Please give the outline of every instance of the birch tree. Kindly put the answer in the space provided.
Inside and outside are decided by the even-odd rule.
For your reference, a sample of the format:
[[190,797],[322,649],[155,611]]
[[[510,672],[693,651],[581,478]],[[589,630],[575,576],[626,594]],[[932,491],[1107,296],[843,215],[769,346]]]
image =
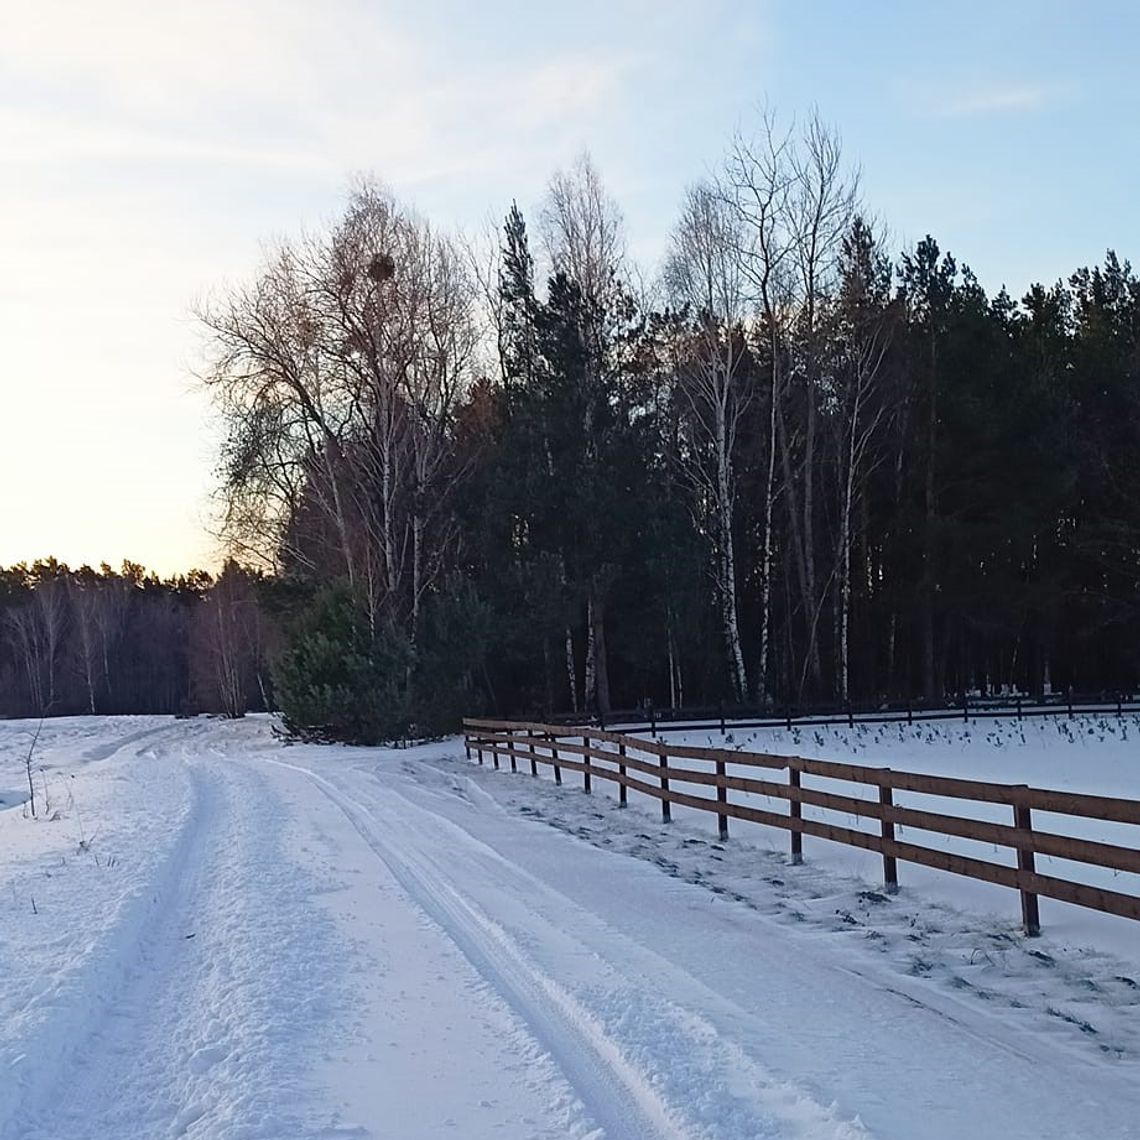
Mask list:
[[738,215],[741,267],[758,315],[757,339],[763,350],[768,373],[766,428],[763,451],[764,474],[761,511],[762,548],[759,569],[760,587],[759,648],[755,685],[756,697],[764,704],[771,702],[770,671],[772,652],[772,589],[775,542],[776,467],[779,430],[789,368],[790,327],[793,304],[791,264],[793,249],[786,224],[793,179],[788,160],[790,136],[779,134],[774,116],[768,111],[755,140],[738,135],[727,159],[720,189],[722,197]]
[[100,602],[101,583],[88,568],[84,568],[85,572],[81,571],[70,577],[67,581],[77,645],[76,654],[83,681],[86,699],[87,711],[92,715],[96,714],[96,694],[100,687],[100,665],[102,658],[98,617]]
[[[810,668],[818,688],[822,683],[818,626],[826,597],[817,573],[817,519],[816,494],[820,465],[817,458],[821,388],[821,359],[826,351],[827,333],[822,327],[826,309],[838,292],[841,245],[854,217],[859,175],[845,168],[839,136],[813,112],[806,122],[797,144],[788,153],[793,178],[789,200],[789,224],[796,274],[796,317],[795,322],[796,370],[803,403],[802,520],[796,528],[802,553],[804,604],[808,627],[805,669]],[[794,503],[795,483],[789,485],[790,502]]]
[[766,112],[756,138],[738,137],[728,157],[721,190],[741,219],[743,266],[760,310],[760,335],[770,371],[767,453],[768,471],[764,495],[764,548],[761,571],[761,648],[757,690],[763,699],[770,647],[771,584],[777,454],[782,476],[781,485],[804,631],[799,696],[809,672],[817,685],[823,681],[817,628],[826,598],[816,564],[818,517],[820,364],[827,347],[822,318],[835,294],[840,243],[852,217],[859,178],[844,165],[839,137],[813,113],[800,130],[780,131],[774,113]]
[[237,551],[320,576],[343,576],[365,604],[372,627],[392,622],[414,641],[422,600],[437,580],[450,531],[447,509],[449,485],[459,474],[448,465],[448,440],[456,407],[471,378],[477,338],[474,292],[464,257],[453,242],[404,209],[385,190],[365,181],[354,189],[344,216],[329,232],[282,245],[254,283],[201,310],[215,350],[205,378],[220,407],[227,431],[222,470],[226,508],[225,531]]
[[674,303],[687,311],[686,336],[677,365],[679,397],[684,406],[689,439],[681,454],[701,527],[711,533],[715,582],[732,693],[737,703],[747,699],[748,689],[739,622],[735,538],[735,508],[737,484],[734,462],[739,425],[748,403],[745,337],[746,303],[745,278],[741,263],[741,227],[739,215],[709,186],[695,186],[688,193],[674,234],[666,278]]

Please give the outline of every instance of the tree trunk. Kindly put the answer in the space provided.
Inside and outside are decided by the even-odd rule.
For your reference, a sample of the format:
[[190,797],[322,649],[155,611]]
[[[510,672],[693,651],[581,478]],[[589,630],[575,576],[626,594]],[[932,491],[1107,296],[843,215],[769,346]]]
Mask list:
[[841,703],[846,705],[850,698],[849,677],[849,623],[851,588],[851,516],[854,480],[854,457],[850,454],[846,475],[843,510],[841,520],[841,560],[840,611],[839,694]]
[[589,604],[594,662],[594,705],[598,715],[607,716],[611,710],[611,704],[605,632],[605,602],[599,597],[592,597]]
[[564,643],[565,649],[565,658],[571,707],[571,711],[577,713],[580,707],[579,693],[577,679],[572,628],[566,626]]
[[760,649],[756,685],[757,698],[763,706],[768,706],[772,696],[769,684],[770,635],[771,619],[771,588],[773,541],[773,528],[777,432],[778,369],[773,359],[768,431],[768,458],[765,482],[764,507],[764,537],[761,567],[761,610]]
[[[790,533],[790,546],[796,570],[801,604],[806,628],[810,627],[813,616],[809,601],[807,574],[799,499],[792,474],[791,447],[782,408],[777,404],[777,419],[780,460],[783,473],[783,488],[786,499],[786,511]],[[794,657],[796,646],[794,642],[789,645],[789,651]],[[805,650],[805,666],[808,659]],[[786,620],[792,621],[789,613]]]
[[683,679],[677,652],[673,613],[670,605],[667,611],[667,652],[670,692],[670,707],[675,709],[684,707]]
[[732,524],[733,506],[731,463],[727,445],[727,430],[724,405],[718,403],[716,415],[717,481],[717,511],[718,547],[717,572],[723,630],[728,658],[728,669],[735,701],[740,702],[745,699],[748,689],[739,629],[733,528]]
[[587,599],[586,628],[586,655],[584,667],[584,710],[596,709],[597,695],[596,672],[596,656],[594,610],[594,603],[592,592]]
[[412,557],[412,598],[410,640],[414,652],[417,643],[423,587],[423,548],[425,537],[425,523],[417,508],[413,518],[412,531],[413,542]]
[[818,690],[822,680],[822,668],[819,650],[817,612],[817,589],[815,564],[814,523],[815,519],[814,504],[816,428],[817,418],[813,376],[810,372],[805,381],[806,416],[805,435],[803,516],[801,531],[801,541],[803,545],[805,614],[809,617],[806,653],[813,680]]
[[922,672],[924,697],[931,702],[937,698],[934,627],[936,496],[935,492],[937,418],[936,343],[932,336],[930,348],[930,367],[924,500],[925,518],[923,557],[923,582],[921,608]]

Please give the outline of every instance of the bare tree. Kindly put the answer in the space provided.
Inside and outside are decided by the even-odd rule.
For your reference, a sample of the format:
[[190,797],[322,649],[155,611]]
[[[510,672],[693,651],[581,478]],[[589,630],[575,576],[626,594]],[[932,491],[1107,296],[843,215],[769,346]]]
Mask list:
[[470,381],[479,333],[475,291],[466,259],[457,246],[401,207],[377,185],[364,181],[354,188],[344,217],[330,232],[281,246],[255,283],[200,311],[214,342],[214,356],[205,378],[222,411],[228,432],[223,467],[226,507],[225,530],[236,551],[259,553],[265,561],[342,574],[365,600],[374,628],[382,619],[397,624],[414,640],[422,599],[437,578],[449,537],[448,490],[459,474],[449,462],[448,438],[456,406]]
[[77,643],[77,658],[84,685],[88,712],[94,716],[96,712],[96,694],[100,686],[102,654],[98,619],[101,585],[89,568],[85,568],[86,574],[82,571],[67,579]]
[[[777,494],[776,463],[779,429],[788,373],[791,316],[794,310],[791,264],[794,249],[786,226],[793,179],[788,160],[789,136],[779,134],[773,113],[765,112],[760,133],[753,141],[738,135],[729,156],[720,189],[724,200],[739,214],[740,263],[759,314],[759,339],[769,366],[762,515],[762,549],[760,569],[760,645],[755,688],[758,699],[767,704],[770,699],[769,678],[772,638],[772,587],[774,544],[774,513]],[[791,474],[785,469],[786,482]]]
[[6,618],[24,675],[32,707],[42,715],[46,707],[44,684],[44,650],[41,632],[34,605],[30,601],[7,611]]
[[106,697],[113,695],[114,688],[111,665],[112,657],[124,635],[130,600],[130,582],[123,575],[114,573],[105,562],[100,568],[101,579],[98,590],[92,597],[94,604],[94,619],[97,631],[102,671],[102,687]]
[[227,716],[235,719],[243,716],[250,706],[255,687],[264,705],[266,694],[262,675],[265,638],[253,573],[229,559],[207,593],[195,608],[191,632],[193,687],[209,708],[219,708]]
[[444,567],[444,555],[454,539],[448,495],[465,472],[457,470],[449,440],[457,409],[474,373],[480,339],[475,286],[466,268],[463,252],[452,242],[425,229],[420,236],[426,246],[419,261],[417,338],[421,346],[415,366],[409,369],[402,385],[412,426],[409,435],[412,487],[412,631],[417,631],[423,598],[437,581]]
[[685,406],[689,440],[680,456],[691,486],[696,514],[705,516],[698,529],[711,534],[714,550],[714,576],[731,684],[736,701],[745,700],[748,690],[738,617],[735,539],[736,479],[734,461],[739,423],[750,399],[742,366],[745,358],[746,283],[741,263],[741,226],[739,214],[708,186],[696,186],[687,193],[680,220],[674,231],[666,276],[674,303],[686,310],[688,335],[677,364],[678,392]]
[[344,553],[346,531],[335,468],[339,441],[348,433],[348,415],[341,379],[321,354],[320,325],[314,304],[311,274],[320,251],[308,241],[300,249],[285,245],[274,253],[255,282],[199,309],[199,316],[211,338],[212,357],[205,379],[225,426],[220,472],[224,499],[223,535],[232,549],[275,568],[284,559],[302,563],[306,554],[291,541],[290,527],[307,493],[335,522],[340,552]]
[[[761,570],[761,656],[757,688],[764,697],[770,642],[770,595],[775,469],[778,453],[793,556],[806,632],[800,691],[809,671],[818,684],[822,677],[817,626],[827,597],[816,567],[819,409],[822,388],[821,365],[825,343],[823,317],[836,289],[840,243],[856,208],[858,176],[844,165],[838,136],[813,112],[801,130],[779,131],[774,113],[767,111],[755,140],[737,139],[729,157],[721,191],[741,216],[743,267],[751,283],[760,311],[761,336],[770,368],[768,462],[764,509],[764,551]],[[794,398],[800,406],[793,416],[788,410]]]
[[822,358],[826,340],[822,313],[838,289],[838,271],[841,243],[850,226],[857,202],[858,175],[845,169],[839,136],[813,112],[804,126],[799,145],[790,151],[790,162],[794,175],[789,216],[798,281],[796,335],[799,381],[803,389],[804,431],[802,518],[799,541],[803,554],[805,611],[810,616],[806,666],[810,666],[817,683],[822,679],[817,630],[825,593],[819,586],[816,565],[816,484],[818,476],[817,450]]
[[589,154],[582,152],[568,171],[558,171],[551,180],[540,218],[542,235],[547,253],[554,271],[563,273],[577,284],[586,298],[597,306],[603,316],[612,309],[625,258],[624,225],[620,210],[609,195]]
[[50,560],[45,563],[36,563],[33,569],[34,580],[30,598],[27,602],[8,611],[7,619],[25,676],[33,709],[42,717],[56,706],[59,665],[68,620],[67,587],[57,562]]

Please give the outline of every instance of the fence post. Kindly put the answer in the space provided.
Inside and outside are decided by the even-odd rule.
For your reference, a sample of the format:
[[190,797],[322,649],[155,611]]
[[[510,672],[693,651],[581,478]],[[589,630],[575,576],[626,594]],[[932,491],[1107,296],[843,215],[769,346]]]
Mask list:
[[517,765],[516,740],[513,728],[510,733],[509,746],[508,744],[509,752],[510,765],[512,773],[517,773]]
[[1017,720],[1020,721],[1022,720],[1022,701],[1019,695],[1016,700],[1016,710]]
[[[724,783],[726,776],[726,763],[719,758],[716,762],[717,788],[717,799],[719,804],[727,805],[727,788]],[[718,830],[719,838],[722,842],[727,840],[729,836],[729,823],[727,814],[718,813]]]
[[528,748],[530,755],[530,766],[532,776],[537,777],[538,773],[536,754],[536,748],[534,742],[534,738],[535,734],[533,729],[528,729],[528,737],[529,743]]
[[1120,720],[1122,716],[1122,697],[1118,692],[1117,705],[1117,716]]
[[[619,782],[619,807],[623,808],[627,806],[627,796],[628,790],[625,782]],[[626,775],[626,768],[625,764],[619,761],[619,774],[623,779]],[[624,759],[626,755],[626,745],[623,743],[619,745],[619,756]]]
[[969,723],[968,714],[968,695],[963,692],[962,702],[964,723]]
[[[792,865],[800,865],[802,861],[802,833],[798,830],[790,829],[790,856]],[[792,820],[800,820],[802,816],[802,804],[798,798],[789,798],[789,815]],[[798,789],[802,786],[800,770],[789,764],[789,784],[792,789]]]
[[907,714],[907,722],[908,726],[913,725],[913,709],[911,700],[908,697]]
[[785,709],[786,717],[786,727],[788,732],[791,732],[792,728],[792,712],[790,704],[787,704]]
[[1067,702],[1068,718],[1073,719],[1073,707],[1072,692],[1070,687],[1067,696]]
[[583,762],[584,766],[583,775],[583,789],[586,794],[590,794],[591,790],[590,756],[589,754],[590,740],[588,736],[583,735],[582,739],[584,747],[587,750],[583,752]]
[[482,767],[484,764],[483,748],[482,746],[484,742],[482,736],[476,736],[478,764]]
[[854,728],[854,720],[852,707],[849,702],[847,705],[847,716],[849,728]]
[[[500,742],[496,741],[491,744],[492,752],[492,758],[494,767],[497,771],[500,767],[499,750]],[[510,730],[507,728],[507,734],[510,735]]]
[[651,735],[656,736],[656,716],[655,709],[651,701],[649,707],[649,712]]
[[555,744],[557,738],[552,738],[552,745],[551,749],[552,755],[552,760],[555,783],[560,786],[562,782],[561,768],[558,763],[558,750]]
[[[667,775],[663,774],[660,777],[661,790],[664,794],[662,800],[662,821],[667,823],[671,821],[671,805],[669,799],[667,798],[669,790],[669,781]],[[667,756],[662,754],[659,759],[659,765],[663,772],[667,769],[668,761]]]
[[721,700],[719,706],[720,726],[720,730],[722,737],[726,735],[725,713],[723,700]]
[[[1034,893],[1020,888],[1020,895],[1024,929],[1027,936],[1033,937],[1040,934],[1040,926],[1038,896]],[[1016,828],[1029,834],[1032,832],[1032,818],[1031,809],[1023,804],[1014,804],[1014,824]],[[1017,851],[1018,872],[1031,873],[1035,872],[1035,861],[1033,849],[1019,845]]]
[[471,740],[470,729],[465,726],[465,752],[466,758],[469,762],[472,757]]
[[[883,857],[884,879],[885,887],[888,894],[895,894],[899,890],[897,867],[897,861],[895,857],[887,854],[884,849]],[[885,844],[895,840],[895,828],[893,820],[887,820],[885,811],[881,819],[881,837]],[[893,806],[893,790],[889,785],[879,784],[879,802],[883,807],[888,808]],[[884,773],[889,773],[890,769],[885,769]]]

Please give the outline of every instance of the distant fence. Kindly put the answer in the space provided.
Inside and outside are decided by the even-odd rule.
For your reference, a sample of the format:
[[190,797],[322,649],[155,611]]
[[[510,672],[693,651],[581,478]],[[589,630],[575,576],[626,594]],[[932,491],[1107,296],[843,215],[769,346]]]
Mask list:
[[[558,785],[565,769],[581,773],[585,792],[590,793],[594,778],[617,783],[620,804],[625,807],[630,789],[660,801],[663,820],[670,821],[672,804],[716,814],[720,837],[727,840],[730,817],[789,831],[791,862],[800,863],[804,834],[880,854],[886,888],[892,894],[898,887],[897,861],[923,865],[1019,891],[1024,929],[1032,936],[1040,932],[1039,895],[1140,921],[1140,897],[1036,872],[1034,856],[1038,853],[1114,871],[1140,873],[1140,831],[1129,833],[1131,846],[1121,846],[1038,830],[1032,819],[1033,811],[1140,826],[1140,801],[928,775],[828,761],[674,744],[580,726],[464,719],[467,757],[490,755],[496,768],[505,757],[514,771],[524,762],[536,777],[542,764],[551,768]],[[895,790],[1009,807],[1013,817],[1009,825],[897,805],[894,801]],[[895,828],[906,826],[918,831],[979,841],[1013,851],[1016,867],[898,840]],[[804,804],[880,822],[878,835],[802,816]],[[804,775],[874,789],[876,798],[864,799],[803,785]],[[729,800],[729,791],[786,800],[786,813]],[[729,766],[787,772],[786,782],[728,773]],[[700,795],[676,790],[679,784],[710,790]],[[678,766],[678,761],[698,762],[706,767]]]
[[722,735],[733,729],[847,726],[953,720],[963,721],[1010,718],[1021,720],[1038,717],[1091,715],[1120,717],[1126,714],[1140,714],[1140,701],[1131,694],[1099,694],[1059,694],[1039,699],[1021,696],[991,698],[963,696],[956,704],[897,703],[796,706],[780,708],[722,704],[714,706],[657,709],[652,705],[602,714],[572,713],[545,715],[544,723],[559,725],[583,725],[628,731],[648,731],[658,734],[719,728]]

